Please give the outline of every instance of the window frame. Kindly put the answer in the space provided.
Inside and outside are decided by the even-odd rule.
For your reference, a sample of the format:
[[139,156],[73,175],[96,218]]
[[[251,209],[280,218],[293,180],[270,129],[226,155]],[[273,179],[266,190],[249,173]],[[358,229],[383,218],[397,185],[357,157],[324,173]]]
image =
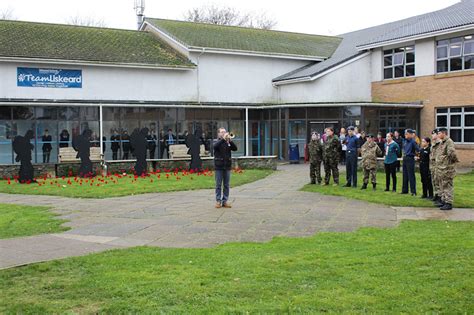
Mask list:
[[[435,69],[435,74],[440,74],[453,72],[466,71],[474,70],[474,68],[465,69],[465,65],[466,57],[474,57],[474,50],[466,55],[465,50],[466,43],[470,43],[474,44],[474,33],[472,34],[466,35],[449,38],[436,41],[435,52],[436,56]],[[461,69],[455,70],[451,70],[451,59],[461,59]],[[460,44],[460,55],[451,55],[451,44]],[[447,62],[447,67],[446,71],[439,71],[438,66],[438,62]],[[438,57],[438,48],[446,48],[446,57]],[[458,42],[451,42],[460,39],[462,39]],[[474,59],[472,62],[474,63]]]
[[[401,47],[389,49],[383,49],[382,52],[383,76],[383,80],[390,80],[395,79],[415,77],[416,75],[416,54],[415,44]],[[396,76],[396,68],[400,68],[398,67],[403,67],[403,76]],[[395,56],[402,54],[402,62],[398,64],[395,64]],[[414,57],[412,62],[407,62],[407,53],[412,53]],[[413,66],[413,75],[407,75],[407,67]],[[390,56],[391,60],[390,65],[386,66],[385,63],[385,58]],[[391,70],[391,77],[385,78],[385,71],[389,69]]]
[[[455,141],[456,143],[461,144],[474,144],[474,141],[470,142],[465,142],[465,130],[474,130],[474,126],[465,126],[466,116],[474,116],[474,111],[466,111],[465,108],[474,108],[474,105],[471,106],[457,107],[442,107],[436,108],[435,116],[436,128],[443,127],[448,129],[449,136],[451,134],[451,130],[460,130],[461,136],[461,141]],[[451,126],[451,117],[460,115],[461,119],[460,126]],[[446,117],[446,126],[442,126],[438,125],[438,117],[442,116]],[[452,111],[452,109],[457,109],[455,110],[461,109],[461,111]],[[445,110],[445,112],[441,112],[441,110]]]

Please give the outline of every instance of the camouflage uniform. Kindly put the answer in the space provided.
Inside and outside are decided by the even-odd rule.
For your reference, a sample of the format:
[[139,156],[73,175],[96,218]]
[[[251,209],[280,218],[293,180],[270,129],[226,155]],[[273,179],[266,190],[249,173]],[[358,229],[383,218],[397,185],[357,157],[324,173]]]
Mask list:
[[321,165],[323,153],[323,148],[321,142],[318,140],[311,140],[308,145],[309,156],[310,166],[310,173],[311,183],[316,183],[320,184],[322,180],[321,175]]
[[327,138],[323,145],[323,160],[325,175],[325,184],[328,185],[330,180],[331,172],[332,172],[333,179],[335,184],[339,184],[339,177],[338,164],[340,156],[341,146],[339,139],[335,134],[331,137],[327,137]]
[[376,184],[377,159],[377,156],[382,156],[383,153],[377,143],[367,141],[361,148],[361,161],[362,169],[364,174],[363,183],[365,187],[368,183],[369,179],[370,174],[371,182],[372,184]]
[[435,162],[436,166],[436,176],[439,182],[440,195],[442,202],[449,204],[453,204],[453,182],[455,175],[455,163],[459,162],[455,150],[454,142],[451,138],[447,137],[440,142]]
[[440,190],[439,181],[436,170],[436,159],[439,152],[440,143],[441,142],[437,141],[431,144],[430,161],[430,169],[432,180],[434,191],[435,196],[440,196]]

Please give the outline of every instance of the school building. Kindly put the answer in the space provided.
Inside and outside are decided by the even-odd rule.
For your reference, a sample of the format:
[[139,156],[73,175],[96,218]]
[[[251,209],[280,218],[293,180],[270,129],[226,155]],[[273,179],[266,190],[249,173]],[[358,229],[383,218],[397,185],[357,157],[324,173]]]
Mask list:
[[[474,166],[474,0],[463,0],[445,9],[336,36],[326,36],[149,18],[145,18],[139,30],[129,30],[0,20],[0,164],[16,164],[11,142],[16,135],[24,135],[29,128],[35,132],[33,163],[42,163],[42,137],[47,128],[52,139],[51,163],[57,162],[58,146],[71,145],[72,138],[86,128],[92,129],[97,139],[105,139],[105,160],[112,159],[110,139],[114,131],[131,133],[135,128],[147,127],[159,136],[170,129],[177,143],[183,143],[186,134],[200,128],[206,141],[215,138],[217,127],[224,127],[233,132],[239,149],[237,155],[251,156],[274,155],[287,160],[289,144],[299,144],[301,153],[312,129],[322,132],[325,127],[359,126],[363,130],[373,133],[413,128],[422,136],[428,136],[434,127],[447,127],[455,143],[462,165]],[[161,159],[159,147],[156,157]]]

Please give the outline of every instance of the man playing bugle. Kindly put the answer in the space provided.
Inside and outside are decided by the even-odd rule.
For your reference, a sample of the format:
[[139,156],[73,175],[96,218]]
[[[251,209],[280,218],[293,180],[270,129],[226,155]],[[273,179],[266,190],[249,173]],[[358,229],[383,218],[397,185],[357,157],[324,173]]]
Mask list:
[[232,140],[233,136],[227,132],[225,128],[218,128],[218,141],[214,145],[214,157],[215,173],[216,187],[215,191],[216,197],[216,208],[226,207],[227,208],[231,208],[231,206],[228,202],[230,187],[230,178],[232,165],[231,152],[233,151],[237,151],[237,147]]

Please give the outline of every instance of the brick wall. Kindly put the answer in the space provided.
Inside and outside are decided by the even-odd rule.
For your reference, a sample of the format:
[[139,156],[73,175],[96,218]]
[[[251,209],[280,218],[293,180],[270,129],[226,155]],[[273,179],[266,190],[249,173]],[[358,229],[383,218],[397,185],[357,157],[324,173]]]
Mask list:
[[[430,134],[431,130],[435,128],[435,120],[436,108],[441,107],[458,107],[474,105],[474,71],[464,71],[464,72],[441,74],[430,76],[424,76],[413,78],[405,78],[392,80],[372,82],[372,95],[373,101],[388,102],[409,102],[422,101],[424,106],[421,112],[420,120],[421,126],[420,135],[425,136]],[[461,161],[461,165],[474,167],[474,145],[457,144],[458,153]]]

